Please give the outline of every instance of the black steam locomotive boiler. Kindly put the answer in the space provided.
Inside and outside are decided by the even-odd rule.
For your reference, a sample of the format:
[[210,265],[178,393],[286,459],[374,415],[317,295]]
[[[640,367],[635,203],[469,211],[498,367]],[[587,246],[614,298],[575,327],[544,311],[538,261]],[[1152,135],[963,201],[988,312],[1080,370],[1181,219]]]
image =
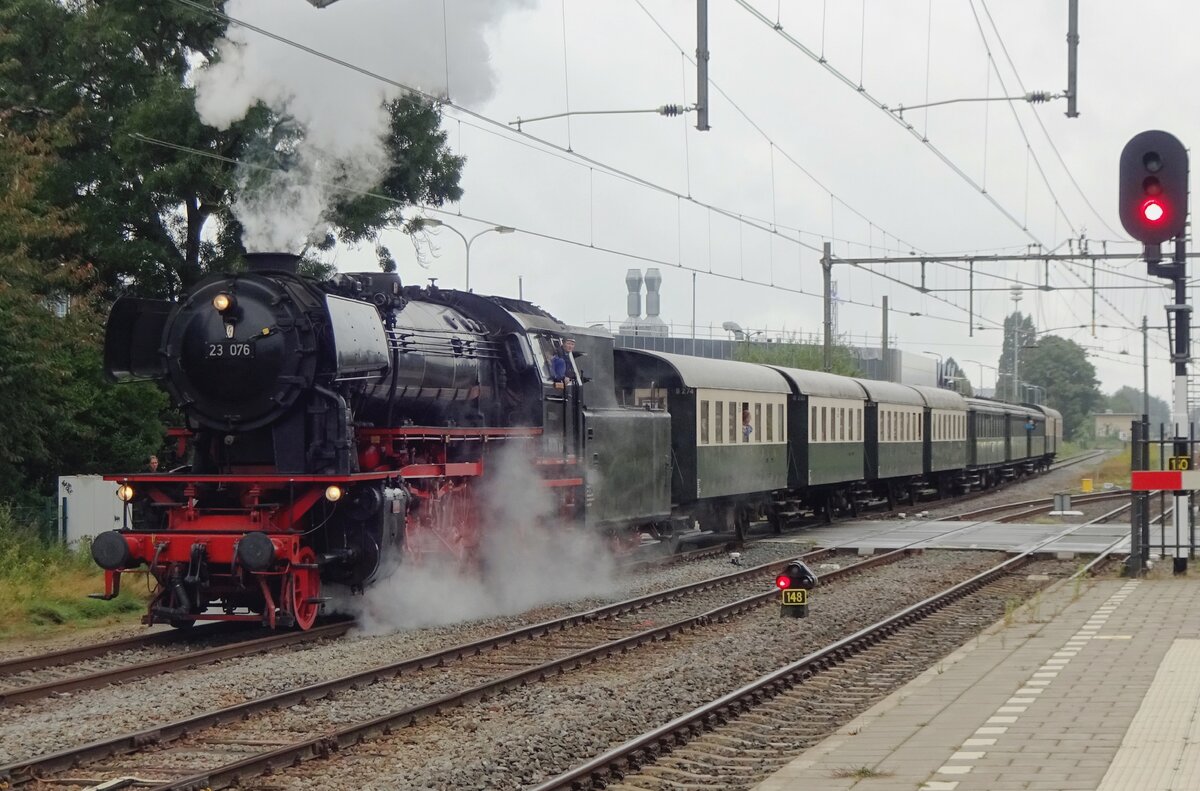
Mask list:
[[[497,463],[528,463],[566,522],[588,523],[620,536],[634,523],[664,517],[670,512],[667,472],[637,482],[633,499],[602,495],[624,447],[657,442],[660,450],[670,446],[666,415],[619,408],[614,399],[611,337],[566,326],[529,302],[402,284],[397,274],[345,273],[322,283],[297,273],[298,257],[283,254],[252,254],[245,272],[209,276],[175,302],[124,297],[115,304],[107,324],[105,368],[117,381],[152,380],[163,386],[186,418],[186,427],[174,431],[181,466],[171,472],[110,475],[127,506],[125,527],[97,537],[93,557],[106,571],[106,598],[117,595],[122,572],[145,566],[158,584],[145,621],[189,625],[196,620],[255,620],[274,626],[312,627],[324,599],[324,582],[361,589],[392,563],[436,555],[472,562],[488,523],[477,498],[480,484]],[[580,344],[557,382],[553,362],[568,334]]]

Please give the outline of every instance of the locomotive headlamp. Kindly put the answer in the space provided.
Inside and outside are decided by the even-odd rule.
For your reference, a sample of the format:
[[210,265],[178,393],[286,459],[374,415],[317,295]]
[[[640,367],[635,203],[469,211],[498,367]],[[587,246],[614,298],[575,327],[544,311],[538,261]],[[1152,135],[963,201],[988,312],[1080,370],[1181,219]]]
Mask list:
[[212,303],[213,307],[219,312],[223,313],[231,309],[234,305],[234,299],[232,295],[223,292],[218,294],[213,298]]
[[336,485],[330,485],[325,491],[325,498],[331,502],[337,502],[343,495],[343,491],[341,487]]
[[134,490],[132,486],[128,484],[123,484],[117,488],[116,494],[119,499],[127,503],[133,499],[134,495]]

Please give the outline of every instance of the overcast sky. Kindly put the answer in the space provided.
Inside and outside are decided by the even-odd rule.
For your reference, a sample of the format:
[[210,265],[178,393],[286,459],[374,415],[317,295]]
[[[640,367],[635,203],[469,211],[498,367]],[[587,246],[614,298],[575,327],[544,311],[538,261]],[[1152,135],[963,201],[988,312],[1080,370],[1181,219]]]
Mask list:
[[[663,272],[662,317],[685,335],[692,320],[692,273],[697,269],[695,320],[702,334],[730,319],[748,328],[820,333],[821,313],[820,292],[819,248],[829,238],[838,257],[957,251],[1019,252],[1031,245],[1066,252],[1069,238],[1086,234],[1091,251],[1135,252],[1116,215],[1117,159],[1124,142],[1143,128],[1166,128],[1188,145],[1200,137],[1200,110],[1185,90],[1197,76],[1200,57],[1183,32],[1200,30],[1200,8],[1180,0],[1152,4],[1094,0],[1080,5],[1079,118],[1066,119],[1064,99],[1045,104],[964,103],[904,113],[908,122],[988,195],[971,186],[927,146],[771,28],[776,24],[886,106],[1023,93],[1022,89],[1061,92],[1066,88],[1066,0],[866,0],[754,2],[768,25],[733,0],[710,1],[710,132],[695,131],[695,116],[603,115],[529,123],[524,132],[597,161],[597,166],[504,130],[508,121],[568,111],[635,110],[696,101],[696,72],[679,51],[695,54],[695,3],[688,0],[643,0],[511,2],[502,6],[480,0],[344,0],[320,12],[301,0],[229,5],[265,28],[282,31],[303,43],[438,95],[444,93],[480,118],[448,106],[444,121],[452,148],[466,157],[463,201],[437,217],[469,236],[496,223],[516,227],[517,234],[485,234],[472,245],[471,288],[514,296],[523,275],[524,295],[570,324],[624,319],[626,270],[658,265]],[[1021,305],[1041,329],[1089,325],[1057,332],[1090,348],[1104,391],[1141,383],[1141,316],[1163,326],[1166,289],[1148,283],[1140,261],[1100,265],[1097,285],[1137,287],[1100,292],[1096,322],[1118,328],[1091,330],[1092,292],[1060,290],[1091,283],[1090,264],[1051,264],[1048,292],[1028,288]],[[840,332],[878,343],[881,296],[891,296],[891,329],[901,348],[996,364],[1001,340],[995,328],[968,335],[966,292],[940,294],[953,305],[859,269],[837,267]],[[463,287],[464,244],[446,229],[436,229],[423,268],[408,238],[396,233],[386,238],[408,284],[436,276],[443,287]],[[1007,277],[1042,286],[1047,273],[1041,263],[976,265],[976,298],[976,323],[994,328],[1012,308]],[[1171,392],[1165,330],[1151,334],[1151,391],[1164,399]],[[306,85],[341,86],[368,79],[316,59]],[[966,272],[930,264],[927,286],[966,289]],[[342,271],[374,268],[373,251],[340,249],[333,258]],[[919,282],[917,265],[875,267],[908,284]],[[613,166],[668,191],[632,183],[605,170]],[[982,25],[999,73],[990,64],[978,25]],[[701,204],[752,219],[742,223]],[[963,363],[978,386],[979,366]]]

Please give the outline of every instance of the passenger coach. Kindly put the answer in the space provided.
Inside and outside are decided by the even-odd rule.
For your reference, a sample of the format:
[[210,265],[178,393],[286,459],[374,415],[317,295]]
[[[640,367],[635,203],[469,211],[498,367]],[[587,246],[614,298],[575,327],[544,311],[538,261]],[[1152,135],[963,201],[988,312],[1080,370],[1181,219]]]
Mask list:
[[672,498],[675,509],[706,525],[713,522],[721,529],[744,531],[754,515],[767,512],[772,492],[788,486],[787,403],[790,390],[783,377],[767,366],[642,350],[616,349],[615,366],[624,404],[650,404],[671,414]]

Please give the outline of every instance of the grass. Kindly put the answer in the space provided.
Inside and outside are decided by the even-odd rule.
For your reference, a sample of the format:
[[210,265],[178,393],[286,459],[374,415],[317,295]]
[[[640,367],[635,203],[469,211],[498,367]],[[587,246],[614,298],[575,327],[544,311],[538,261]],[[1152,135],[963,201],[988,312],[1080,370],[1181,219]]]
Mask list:
[[[1092,478],[1094,491],[1100,491],[1106,482],[1122,488],[1127,488],[1130,484],[1131,450],[1127,448],[1121,452],[1107,458],[1099,464],[1091,467],[1087,472],[1081,474],[1080,478],[1087,477]],[[1159,448],[1155,445],[1151,445],[1149,469],[1159,469]]]
[[891,777],[894,773],[890,771],[879,771],[863,766],[864,767],[836,769],[830,773],[835,778],[847,778],[862,779],[886,777]]
[[125,588],[119,597],[110,601],[90,599],[87,594],[104,591],[103,572],[92,561],[88,544],[73,550],[61,544],[44,542],[32,527],[18,523],[8,506],[0,504],[0,638],[43,635],[71,628],[135,621],[146,606],[145,587],[137,577],[124,578]]

